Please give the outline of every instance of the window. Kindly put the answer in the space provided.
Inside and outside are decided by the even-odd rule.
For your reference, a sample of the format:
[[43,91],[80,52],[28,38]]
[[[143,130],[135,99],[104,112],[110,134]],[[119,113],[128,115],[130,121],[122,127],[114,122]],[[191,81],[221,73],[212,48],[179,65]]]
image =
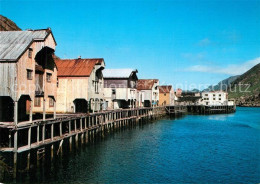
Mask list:
[[215,94],[212,95],[215,96]]
[[214,97],[213,100],[216,100]]
[[28,69],[27,70],[27,80],[32,80],[32,70]]
[[28,57],[31,58],[32,58],[32,53],[33,49],[31,48],[29,48],[28,53]]
[[208,94],[205,94],[205,96],[208,96]]
[[164,93],[164,96],[166,96],[166,93]]
[[54,99],[50,97],[49,98],[49,107],[54,107]]
[[221,98],[218,99],[221,100]]
[[112,95],[116,95],[116,89],[112,89]]
[[99,93],[98,82],[99,81],[94,81],[93,79],[92,83],[94,87],[96,95],[97,94]]
[[47,82],[51,82],[52,73],[51,75],[51,73],[47,73],[46,78]]
[[221,94],[219,94],[219,97],[221,97]]
[[34,106],[37,107],[41,107],[41,98],[39,97],[35,97],[34,102]]
[[59,79],[57,77],[57,87],[59,87]]

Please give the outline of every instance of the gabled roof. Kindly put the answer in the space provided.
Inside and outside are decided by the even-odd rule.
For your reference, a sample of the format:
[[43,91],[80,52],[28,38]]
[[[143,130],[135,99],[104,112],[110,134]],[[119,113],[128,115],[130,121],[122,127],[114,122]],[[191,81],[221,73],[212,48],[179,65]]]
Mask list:
[[170,85],[164,85],[157,87],[159,88],[159,92],[162,93],[170,93],[171,89],[172,91],[172,86]]
[[40,30],[17,31],[0,31],[0,61],[17,61],[19,58],[31,44],[34,41],[44,41],[47,37],[48,35],[52,33],[50,29],[42,29]]
[[95,66],[96,65],[101,65],[104,61],[104,59],[102,58],[90,59],[84,59],[78,58],[80,59],[55,59],[55,62],[57,66],[58,70],[58,77],[81,77],[86,77],[90,76],[91,73]]
[[153,87],[154,83],[158,82],[160,80],[156,79],[140,79],[139,81],[138,79],[137,86],[137,90],[151,90]]
[[105,69],[103,72],[103,77],[106,78],[129,78],[133,73],[137,73],[139,72],[135,69]]

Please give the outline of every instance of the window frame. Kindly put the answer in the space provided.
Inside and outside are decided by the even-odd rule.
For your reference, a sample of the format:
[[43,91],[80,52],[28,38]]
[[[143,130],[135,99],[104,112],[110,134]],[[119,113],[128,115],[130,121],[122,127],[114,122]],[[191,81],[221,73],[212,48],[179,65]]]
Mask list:
[[112,89],[111,92],[112,95],[116,95],[116,89]]
[[[29,69],[25,69],[27,70],[27,80],[32,80],[33,78],[33,70]],[[29,73],[30,75],[31,76],[28,75]]]
[[30,58],[32,58],[32,54],[33,50],[34,49],[30,48],[28,50],[28,58],[32,59]]
[[50,83],[51,82],[52,74],[53,73],[46,73],[46,81]]
[[[53,98],[49,97],[49,107],[54,107],[54,103],[55,103]],[[51,104],[52,101],[53,104]]]
[[[34,100],[34,107],[41,107],[41,97],[35,97]],[[36,104],[36,99],[39,99],[39,105]]]

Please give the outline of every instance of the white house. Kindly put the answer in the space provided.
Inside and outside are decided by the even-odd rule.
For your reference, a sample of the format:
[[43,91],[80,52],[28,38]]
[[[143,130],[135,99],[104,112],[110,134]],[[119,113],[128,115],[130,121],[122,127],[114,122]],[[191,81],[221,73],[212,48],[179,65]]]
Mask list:
[[104,91],[105,105],[104,109],[111,109],[128,108],[132,108],[136,107],[137,96],[137,92],[136,85],[138,79],[136,74],[139,72],[135,69],[106,69],[103,71],[104,83]]
[[158,106],[159,104],[159,90],[158,85],[159,87],[159,80],[157,79],[140,79],[142,80],[138,80],[137,87],[138,92],[139,96],[138,98],[139,100],[138,105],[141,107],[145,107]]
[[231,102],[228,101],[228,93],[223,91],[213,91],[209,92],[202,92],[202,98],[200,102],[203,105],[231,105]]

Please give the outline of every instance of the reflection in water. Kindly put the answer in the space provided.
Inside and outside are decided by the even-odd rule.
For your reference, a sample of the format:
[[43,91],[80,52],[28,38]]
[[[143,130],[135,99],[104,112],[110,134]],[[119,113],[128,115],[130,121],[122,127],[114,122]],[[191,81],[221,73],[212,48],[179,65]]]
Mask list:
[[209,115],[208,118],[210,120],[225,121],[229,118],[233,117],[236,115],[234,114],[218,114],[216,115]]

